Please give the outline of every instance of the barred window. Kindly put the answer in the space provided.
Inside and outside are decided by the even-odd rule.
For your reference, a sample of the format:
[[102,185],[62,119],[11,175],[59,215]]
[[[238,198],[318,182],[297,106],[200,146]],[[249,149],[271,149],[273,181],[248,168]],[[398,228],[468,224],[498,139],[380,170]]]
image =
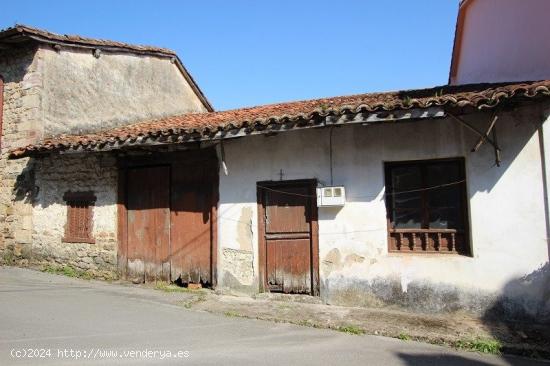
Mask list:
[[65,235],[63,239],[64,242],[83,243],[95,243],[95,240],[92,235],[93,221],[92,222],[93,208],[96,198],[93,192],[65,192],[64,199],[67,204],[67,220],[65,228]]
[[436,160],[386,163],[385,169],[386,175],[386,202],[388,215],[389,245],[389,250],[395,252],[412,252],[455,253],[469,255],[469,251],[467,228],[467,212],[464,165],[464,159],[442,159]]

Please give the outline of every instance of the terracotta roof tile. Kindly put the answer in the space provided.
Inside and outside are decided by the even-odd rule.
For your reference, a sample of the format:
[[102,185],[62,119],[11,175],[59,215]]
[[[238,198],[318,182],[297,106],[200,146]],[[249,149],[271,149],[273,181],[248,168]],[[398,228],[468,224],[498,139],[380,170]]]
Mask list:
[[19,157],[44,152],[73,149],[95,149],[112,148],[128,142],[135,143],[147,139],[172,138],[171,142],[179,142],[178,138],[191,136],[210,138],[217,132],[246,128],[250,131],[264,129],[267,125],[301,121],[311,121],[317,117],[338,116],[348,113],[407,110],[414,108],[422,109],[435,106],[450,108],[493,108],[501,103],[512,99],[531,98],[541,96],[550,97],[550,80],[534,82],[462,85],[458,86],[445,86],[425,89],[353,95],[266,105],[225,111],[174,116],[156,120],[142,122],[127,126],[85,135],[63,135],[48,139],[40,143],[11,151],[11,157]]

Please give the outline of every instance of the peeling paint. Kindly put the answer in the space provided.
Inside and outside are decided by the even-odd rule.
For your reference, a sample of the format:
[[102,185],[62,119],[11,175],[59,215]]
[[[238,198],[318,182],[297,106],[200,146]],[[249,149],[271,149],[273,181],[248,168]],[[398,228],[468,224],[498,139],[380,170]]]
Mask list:
[[252,217],[253,213],[251,207],[243,207],[238,221],[237,237],[237,241],[241,250],[252,251],[252,240],[253,236],[252,227]]

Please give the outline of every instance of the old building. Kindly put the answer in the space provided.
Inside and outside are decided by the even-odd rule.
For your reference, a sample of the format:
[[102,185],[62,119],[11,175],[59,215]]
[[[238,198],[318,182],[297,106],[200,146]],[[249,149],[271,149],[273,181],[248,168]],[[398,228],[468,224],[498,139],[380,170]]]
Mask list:
[[[121,121],[124,111],[106,111],[80,130],[57,131],[45,128],[64,118],[58,111],[45,120],[44,102],[37,103],[31,131],[40,131],[22,141],[10,136],[10,126],[26,125],[28,117],[18,118],[6,98],[4,113],[4,140],[12,142],[2,147],[5,176],[12,178],[11,186],[3,185],[4,258],[16,263],[48,263],[71,265],[104,276],[119,275],[135,282],[167,280],[185,284],[194,283],[248,294],[267,291],[320,296],[326,303],[371,306],[397,305],[415,311],[468,311],[479,314],[492,313],[550,320],[547,170],[548,149],[543,127],[550,115],[550,81],[538,81],[453,85],[427,89],[355,95],[213,112],[176,57],[159,58],[182,73],[176,75],[191,92],[174,91],[182,97],[181,111],[149,108],[146,115]],[[65,38],[49,34],[52,43],[26,40],[62,58]],[[97,63],[110,54],[95,40],[85,40],[88,48],[80,50]],[[130,59],[138,48],[121,44]],[[48,101],[37,81],[37,99]],[[20,83],[11,83],[12,90],[29,78],[23,72]],[[57,102],[71,105],[71,96]],[[128,75],[139,74],[129,65]],[[18,65],[12,59],[0,65]],[[37,73],[36,80],[43,80],[46,74]],[[141,110],[129,108],[128,116]],[[21,38],[29,37],[23,27]]]
[[[54,135],[98,131],[143,120],[184,113],[212,111],[212,108],[179,59],[172,51],[153,47],[144,47],[74,36],[62,36],[24,26],[17,26],[0,32],[0,98],[3,103],[1,153],[2,182],[0,188],[0,249],[6,261],[26,262],[31,257],[38,258],[42,253],[49,258],[55,255],[67,260],[84,248],[88,250],[91,246],[75,245],[68,248],[59,244],[53,236],[57,228],[49,227],[51,223],[65,220],[65,206],[60,206],[56,196],[44,197],[51,209],[59,211],[55,216],[46,217],[43,222],[33,212],[33,198],[36,193],[34,161],[26,159],[16,161],[7,159],[9,150],[32,144]],[[82,259],[81,267],[95,268],[94,262],[116,263],[116,226],[108,220],[115,216],[114,211],[100,207],[115,196],[107,190],[98,190],[95,216],[99,219],[93,229],[98,241],[91,251],[100,257]],[[95,167],[77,159],[71,168],[75,175],[61,179],[71,186],[70,181]],[[116,172],[110,169],[107,158],[95,179],[100,181],[116,180]],[[77,182],[69,190],[79,189]],[[44,242],[43,250],[36,244]],[[44,241],[36,239],[44,234]]]

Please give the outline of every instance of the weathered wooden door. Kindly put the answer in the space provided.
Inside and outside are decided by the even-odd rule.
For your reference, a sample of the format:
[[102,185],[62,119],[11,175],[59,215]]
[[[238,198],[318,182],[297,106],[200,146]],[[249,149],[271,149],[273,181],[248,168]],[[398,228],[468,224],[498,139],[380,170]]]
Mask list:
[[213,237],[215,221],[211,218],[215,217],[216,201],[215,195],[217,184],[217,161],[206,161],[200,164],[174,164],[172,171],[171,216],[171,277],[173,281],[179,278],[182,283],[200,283],[204,286],[212,286]]
[[170,240],[170,226],[169,195],[170,169],[168,166],[148,167],[127,169],[127,235],[128,255],[127,275],[130,279],[147,281],[162,280],[169,280],[170,270],[169,250]]
[[318,263],[317,259],[316,232],[315,185],[310,181],[299,181],[295,182],[284,182],[257,184],[262,197],[263,225],[265,264],[265,285],[269,291],[276,292],[308,294],[317,294]]

